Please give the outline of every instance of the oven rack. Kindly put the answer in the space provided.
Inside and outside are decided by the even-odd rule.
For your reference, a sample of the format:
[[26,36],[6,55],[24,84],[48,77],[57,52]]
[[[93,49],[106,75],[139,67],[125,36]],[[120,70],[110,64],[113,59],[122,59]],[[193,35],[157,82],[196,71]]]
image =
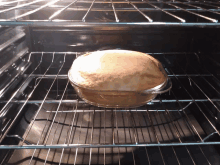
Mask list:
[[[15,118],[7,123],[0,138],[1,143],[4,138],[13,137],[22,141],[17,145],[0,145],[0,149],[32,149],[79,148],[134,147],[149,147],[157,146],[161,147],[170,146],[210,145],[215,145],[220,144],[220,141],[208,141],[214,135],[219,136],[220,134],[215,122],[208,117],[209,116],[218,121],[215,114],[219,112],[218,103],[220,100],[211,98],[206,92],[206,89],[193,78],[198,77],[202,83],[207,83],[214,93],[219,93],[218,87],[207,80],[208,76],[219,82],[219,78],[204,67],[198,69],[204,69],[207,74],[202,75],[197,72],[197,74],[187,74],[184,69],[180,67],[185,74],[178,74],[171,68],[165,68],[174,85],[173,88],[178,84],[180,91],[175,89],[171,89],[170,94],[162,94],[153,101],[140,108],[132,109],[106,109],[95,107],[79,101],[79,98],[68,100],[68,97],[75,94],[73,88],[69,88],[70,84],[66,76],[60,75],[66,83],[65,88],[61,90],[61,94],[59,94],[59,89],[55,92],[58,100],[49,100],[48,95],[52,92],[52,88],[56,82],[60,72],[65,66],[67,56],[78,56],[77,52],[33,52],[28,55],[30,60],[33,56],[39,56],[41,57],[37,65],[27,77],[26,75],[23,85],[31,78],[35,83],[30,92],[26,94],[27,96],[26,100],[20,100],[14,101],[13,98],[22,87],[22,85],[16,90],[8,101],[0,101],[5,104],[0,113],[5,113],[8,104],[17,103],[21,104]],[[23,137],[8,134],[19,115],[27,104],[33,104],[38,105],[37,111]],[[52,80],[49,88],[43,96],[43,100],[35,101],[31,101],[31,96],[35,93],[37,93],[36,89],[44,79],[48,79]],[[49,63],[45,72],[40,76],[36,76],[34,73],[44,60],[43,55],[51,55],[51,63]],[[208,133],[201,128],[193,117],[190,107],[193,107],[193,111],[197,111],[206,122],[205,124],[210,128]],[[48,70],[53,69],[53,64],[57,55],[62,57],[61,64],[58,69],[57,74],[46,77]],[[197,99],[192,96],[194,91],[200,91],[206,99]],[[188,99],[180,99],[178,94],[179,92],[187,94]],[[162,58],[168,60],[166,53],[156,54],[148,53],[155,56],[159,55]],[[213,111],[206,112],[207,107],[206,102],[211,104]],[[173,102],[177,109],[170,109],[166,103],[171,103]],[[41,134],[34,135],[36,127]],[[188,80],[188,84],[183,85],[182,80]],[[79,133],[79,137],[74,137],[76,131]],[[152,108],[152,104],[156,104],[156,109]],[[189,66],[196,71],[198,70],[193,66]],[[125,137],[117,136],[122,133]],[[97,137],[102,140],[97,142]],[[87,140],[83,141],[83,138],[88,138]],[[110,119],[105,117],[107,116],[112,118]],[[58,141],[61,137],[62,141]]]
[[[1,2],[2,5],[0,9],[0,25],[11,25],[15,26],[19,25],[40,26],[69,26],[67,27],[82,26],[90,27],[99,26],[203,26],[210,26],[214,27],[219,26],[220,2],[216,1],[189,1],[185,0],[173,1],[158,1],[154,0],[148,1],[120,1],[122,0],[117,1],[109,0],[105,1],[95,0],[83,0],[65,1],[55,0],[51,1],[37,0],[33,1],[21,0],[16,0],[9,2]],[[14,11],[18,11],[14,17],[8,18],[7,13]],[[69,15],[74,15],[77,11],[79,16],[71,18],[67,17]],[[131,14],[136,16],[132,20]]]

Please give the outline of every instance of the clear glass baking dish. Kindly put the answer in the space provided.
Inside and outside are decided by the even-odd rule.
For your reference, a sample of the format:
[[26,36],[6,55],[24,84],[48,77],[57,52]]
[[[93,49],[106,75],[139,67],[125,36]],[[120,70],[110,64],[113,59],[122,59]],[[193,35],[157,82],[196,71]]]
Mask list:
[[160,62],[159,65],[160,70],[164,75],[166,79],[163,83],[153,88],[141,91],[124,91],[96,90],[83,87],[77,84],[73,81],[70,78],[70,70],[68,73],[68,77],[71,84],[74,88],[77,93],[85,102],[95,106],[109,108],[131,108],[138,107],[147,103],[154,99],[158,94],[160,94],[164,93],[168,91],[172,88],[172,83],[170,79],[167,75],[164,69],[161,64]]

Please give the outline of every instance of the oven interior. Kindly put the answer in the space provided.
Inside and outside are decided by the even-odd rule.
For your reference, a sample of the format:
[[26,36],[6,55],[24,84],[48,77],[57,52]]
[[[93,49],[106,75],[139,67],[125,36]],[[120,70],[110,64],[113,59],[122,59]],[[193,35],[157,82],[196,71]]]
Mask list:
[[[186,3],[182,1],[174,2],[138,2],[105,1],[101,2],[93,1],[72,2],[68,1],[50,1],[49,5],[43,1],[29,1],[25,7],[26,1],[19,1],[13,6],[13,1],[5,2],[0,11],[1,22],[0,34],[0,164],[122,164],[136,164],[163,165],[167,164],[208,165],[218,165],[220,161],[219,149],[220,139],[219,125],[220,99],[220,61],[219,57],[220,39],[219,25],[214,25],[208,21],[214,22],[219,18],[218,11],[218,2],[208,3],[203,2]],[[148,53],[161,62],[172,82],[172,87],[171,91],[157,96],[154,100],[141,107],[124,109],[113,109],[91,106],[79,98],[67,79],[67,73],[75,58],[87,52],[107,49],[122,49],[133,50]],[[176,25],[176,19],[171,14],[185,19],[186,23]],[[143,24],[150,19],[160,23],[156,24]],[[52,14],[59,9],[63,10],[56,15]],[[148,17],[141,17],[142,10]],[[16,20],[6,20],[15,16]],[[77,25],[78,20],[85,22]],[[112,23],[119,20],[123,23]],[[18,10],[12,10],[16,5]],[[191,13],[198,12],[200,16]],[[163,26],[162,22],[169,22]],[[71,23],[65,20],[74,20]],[[194,9],[196,5],[200,10]],[[136,22],[140,24],[128,24]]]

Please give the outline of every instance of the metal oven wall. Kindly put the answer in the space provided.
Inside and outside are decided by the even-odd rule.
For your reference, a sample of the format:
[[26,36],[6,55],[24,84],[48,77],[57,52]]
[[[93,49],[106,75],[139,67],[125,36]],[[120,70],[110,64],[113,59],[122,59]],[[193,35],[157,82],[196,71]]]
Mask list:
[[122,26],[117,27],[95,26],[90,28],[76,28],[57,28],[55,27],[51,29],[43,28],[31,28],[32,46],[32,51],[83,51],[81,52],[89,51],[93,51],[102,49],[115,48],[119,48],[139,51],[155,53],[162,52],[184,52],[195,51],[194,42],[196,33],[198,30],[194,28],[163,28],[159,27],[147,28],[138,28]]

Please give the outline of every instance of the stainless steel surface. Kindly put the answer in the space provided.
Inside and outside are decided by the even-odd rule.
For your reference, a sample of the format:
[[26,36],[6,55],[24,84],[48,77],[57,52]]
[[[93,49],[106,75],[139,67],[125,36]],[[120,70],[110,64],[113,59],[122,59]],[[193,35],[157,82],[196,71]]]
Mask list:
[[[2,141],[9,131],[11,127],[12,127],[18,116],[19,116],[23,109],[26,104],[26,103],[31,97],[33,93],[41,81],[43,79],[40,79],[34,87],[32,91],[29,93],[26,101],[21,107],[15,117],[12,121],[9,126],[5,131],[3,135],[1,136],[0,141]],[[1,110],[1,112],[0,110],[1,116],[7,106],[10,102],[16,95],[20,90],[25,83],[25,82],[21,85],[22,86],[18,88],[16,92],[12,94],[12,96],[9,100],[4,106]],[[54,58],[54,54],[51,62],[51,63],[48,67],[44,74],[46,74],[48,70],[49,70],[53,63]],[[41,59],[42,61],[42,58]]]
[[7,84],[3,84],[3,80],[2,83],[4,86],[4,87],[0,89],[0,98],[2,98],[2,97],[10,86],[15,80],[16,79],[20,76],[22,76],[22,75],[28,68],[31,64],[32,63],[22,63],[21,65],[17,66],[15,67],[17,67],[16,70],[16,74],[11,75],[11,77],[10,81],[7,81]]
[[[209,99],[211,100],[205,99],[182,99],[178,100],[180,102],[210,102],[210,100],[215,102],[219,102],[220,100],[220,99]],[[76,103],[80,104],[84,104],[86,102],[82,101],[72,100],[63,99],[62,102],[65,103],[72,103],[76,104]],[[41,103],[44,101],[42,100],[30,100],[26,102],[28,103],[26,104],[32,104]],[[59,100],[45,100],[45,103],[53,103],[57,104],[61,101]],[[168,100],[165,99],[161,101],[165,103],[171,103],[176,102],[178,101],[175,99]],[[27,100],[14,100],[10,102],[12,103],[16,103],[21,104],[25,102]],[[155,99],[148,103],[151,104],[160,102],[160,100],[156,99]],[[4,100],[0,101],[0,103],[7,103],[8,101],[9,100],[5,101],[7,100]]]
[[162,11],[169,15],[170,15],[179,20],[182,22],[187,22],[185,20],[173,14],[172,14],[169,12],[163,9],[159,8],[159,7],[147,2],[146,3],[152,6],[157,9],[161,10]]
[[[198,14],[194,12],[190,11],[188,11],[185,9],[180,7],[166,2],[166,4],[170,5],[174,7],[182,10],[189,13],[197,16],[208,20],[212,22],[216,22],[217,24],[218,20],[208,17],[204,16],[205,15]],[[164,1],[163,3],[165,3]]]
[[146,18],[149,22],[153,22],[153,20],[145,14],[137,7],[131,2],[129,2],[138,12]]
[[35,3],[43,1],[44,0],[38,0],[31,2],[19,5],[17,5],[13,7],[7,8],[9,9],[1,10],[0,13],[2,13],[7,12],[13,10],[21,8],[27,6],[31,5]]
[[12,1],[8,2],[4,1],[6,2],[1,2],[1,5],[4,5],[2,6],[7,5],[13,3],[21,2],[22,1],[27,1],[25,0],[15,0],[17,1]]
[[83,16],[82,20],[84,23],[87,16],[92,8],[93,4],[94,4],[95,0],[93,0],[89,8],[84,16]]
[[5,65],[0,68],[0,74],[1,74],[16,61],[20,58],[24,56],[28,51],[28,48],[25,48],[22,50],[17,54],[9,61],[6,63],[5,64]]
[[78,1],[79,0],[76,0],[70,3],[70,4],[59,10],[54,13],[54,14],[49,17],[49,20],[51,20],[55,17],[59,15],[59,14],[65,10],[70,6]]
[[[141,11],[148,11],[157,12],[158,10],[162,11],[180,11],[180,8],[179,10],[172,8],[167,8],[163,9],[156,6],[151,3],[147,2],[143,2],[155,8],[141,8]],[[65,8],[65,10],[70,11],[75,11],[73,10],[82,11],[86,11],[89,9],[84,7],[80,8],[74,7],[67,7],[72,5],[71,3],[66,6],[62,5],[53,5],[49,6],[52,8],[56,8],[61,10]],[[18,8],[21,10],[30,9],[28,10],[36,8],[39,5],[33,5],[29,6],[29,4],[24,4],[24,6],[22,6],[19,8],[19,6],[15,8]],[[133,8],[118,8],[117,12],[118,11],[126,11],[137,12],[137,10]],[[190,11],[205,12],[202,9],[198,9],[188,8],[185,10]],[[91,12],[92,11],[103,11],[103,9],[99,8],[92,8]],[[120,3],[122,4],[127,3],[129,2],[115,2],[113,3],[114,5]],[[105,11],[114,11],[114,9],[112,8],[106,8]],[[215,12],[219,12],[220,10],[220,9],[212,9],[211,11]],[[140,3],[132,1],[129,1],[136,4],[140,4]],[[7,11],[14,10],[10,8],[8,9],[4,9]],[[103,2],[103,4],[107,4],[111,2]],[[36,3],[39,1],[34,1],[30,3]],[[8,7],[12,7],[14,6],[6,5]],[[83,1],[79,2],[82,3],[83,3]],[[93,2],[96,3],[96,2],[97,1]],[[72,1],[73,5],[75,2],[73,3]],[[99,3],[101,3],[100,1]],[[216,6],[215,8],[217,8]],[[2,10],[1,12],[3,12]],[[26,7],[27,6],[29,7]],[[174,15],[173,16],[174,18]]]
[[16,41],[20,39],[26,35],[24,34],[26,33],[22,32],[18,34],[14,36],[12,36],[14,37],[5,41],[7,42],[4,42],[4,43],[0,45],[0,51],[1,51]]
[[113,10],[114,12],[116,22],[120,22],[119,21],[115,8],[114,3],[113,4],[112,0],[111,1]]
[[[37,0],[38,1],[27,2],[29,1],[15,3],[5,3],[2,7],[0,11],[3,15],[0,19],[0,25],[12,25],[14,26],[19,25],[42,26],[86,26],[90,27],[97,26],[123,26],[127,25],[134,26],[159,26],[157,25],[166,26],[210,26],[219,27],[219,22],[218,24],[220,10],[218,2],[196,1],[187,1],[183,0],[179,1],[140,1],[91,1],[59,1],[59,0],[48,2]],[[4,18],[4,14],[11,11],[18,11],[23,10],[24,12],[16,15],[16,16],[9,19]],[[138,19],[127,16],[126,12],[132,12],[133,15],[139,15]],[[74,16],[75,12],[83,12],[78,16]],[[146,20],[140,19],[140,15],[144,16]],[[39,12],[40,11],[47,14],[42,14],[38,16]],[[70,16],[70,11],[74,13]],[[191,18],[187,16],[187,14],[191,15]],[[99,15],[103,18],[98,19]],[[122,6],[127,4],[127,7]],[[182,13],[186,15],[185,17]]]

